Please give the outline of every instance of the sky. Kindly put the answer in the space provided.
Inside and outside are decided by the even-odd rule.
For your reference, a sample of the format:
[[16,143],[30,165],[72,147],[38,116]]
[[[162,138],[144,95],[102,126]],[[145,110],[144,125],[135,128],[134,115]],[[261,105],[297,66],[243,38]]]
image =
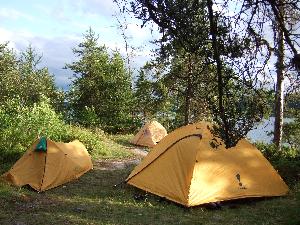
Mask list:
[[42,57],[42,61],[40,65],[48,67],[50,72],[54,75],[57,86],[66,90],[71,82],[72,72],[63,68],[66,63],[70,63],[76,59],[73,54],[72,49],[78,45],[83,39],[83,34],[91,27],[99,37],[99,44],[104,45],[114,50],[117,49],[125,56],[126,54],[124,41],[118,20],[121,21],[121,25],[128,24],[127,29],[124,30],[130,45],[135,47],[131,63],[132,68],[137,70],[141,66],[148,60],[152,54],[151,50],[155,47],[149,43],[154,39],[155,33],[148,28],[141,28],[141,22],[129,16],[121,15],[116,4],[111,0],[17,0],[0,0],[0,44],[9,41],[9,47],[14,49],[17,53],[25,50],[30,44]]

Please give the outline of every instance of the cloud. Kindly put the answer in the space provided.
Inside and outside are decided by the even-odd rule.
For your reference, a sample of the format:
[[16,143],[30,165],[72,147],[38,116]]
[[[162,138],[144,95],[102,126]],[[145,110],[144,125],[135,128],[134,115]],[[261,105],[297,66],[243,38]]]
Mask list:
[[85,14],[94,15],[100,15],[104,16],[109,17],[113,16],[118,10],[118,9],[117,5],[112,1],[114,0],[104,0],[106,1],[100,0],[79,0],[77,1],[69,0],[69,3],[77,8],[77,10],[81,11]]
[[[9,41],[9,47],[14,49],[17,52],[23,51],[27,48],[29,44],[36,49],[39,54],[43,54],[41,66],[48,67],[49,71],[55,75],[55,79],[58,86],[66,89],[71,82],[72,71],[62,69],[66,63],[70,63],[76,59],[71,49],[75,47],[84,39],[82,35],[90,26],[99,36],[99,44],[107,46],[110,50],[118,50],[125,59],[127,55],[125,47],[125,43],[121,35],[121,31],[117,27],[118,25],[116,20],[112,15],[118,12],[117,5],[111,0],[79,0],[75,1],[71,0],[53,0],[47,5],[39,1],[34,4],[30,5],[31,9],[25,9],[33,11],[32,15],[28,16],[20,11],[5,8],[0,9],[0,18],[8,18],[32,20],[33,21],[25,21],[21,26],[12,22],[9,26],[0,25],[0,43]],[[150,58],[149,50],[145,47],[140,47],[147,45],[152,38],[151,33],[144,28],[142,29],[140,25],[136,25],[139,21],[125,17],[129,24],[126,31],[126,36],[130,37],[128,40],[130,46],[135,48],[129,50],[131,59],[132,65],[138,68],[144,64]],[[124,15],[119,14],[120,18],[125,18]]]
[[[73,74],[70,70],[63,69],[66,63],[71,63],[77,60],[72,51],[72,48],[76,47],[82,40],[82,36],[65,36],[50,38],[40,36],[36,36],[28,32],[21,32],[16,35],[14,32],[11,32],[0,27],[0,32],[6,37],[4,39],[1,35],[0,42],[10,41],[10,47],[15,49],[18,52],[25,51],[29,44],[36,50],[38,54],[42,55],[42,61],[39,67],[47,67],[50,73],[54,75],[57,86],[65,90],[69,88]],[[146,49],[140,49],[130,53],[130,57],[131,68],[137,69],[144,65],[145,61],[149,61],[151,52]],[[103,43],[102,40],[98,40],[100,45],[104,44],[111,50],[117,50],[121,53],[124,58],[127,56],[124,43],[122,42],[116,42],[108,41]]]
[[76,60],[76,59],[72,51],[72,48],[76,47],[80,41],[80,37],[74,36],[66,36],[64,37],[58,37],[49,39],[40,37],[35,37],[31,39],[33,47],[38,46],[38,51],[40,51],[43,55],[41,66],[47,67],[51,73],[55,75],[55,79],[58,86],[64,89],[66,89],[71,82],[72,72],[68,70],[64,69],[66,63],[71,63]]
[[81,37],[73,36],[66,36],[62,37],[48,38],[40,36],[36,36],[29,32],[20,32],[16,33],[5,29],[0,27],[0,33],[2,34],[0,37],[0,43],[3,43],[9,41],[9,47],[14,49],[17,53],[26,50],[30,43],[38,54],[42,55],[42,61],[40,65],[42,67],[47,67],[51,73],[55,75],[56,84],[65,90],[70,83],[70,77],[73,75],[70,71],[63,69],[66,63],[70,63],[75,60],[75,56],[73,55],[72,48],[76,46],[80,41]]
[[32,21],[33,19],[33,17],[24,13],[21,12],[14,9],[8,8],[1,8],[0,11],[0,18],[5,19],[16,20],[23,19]]
[[22,48],[29,45],[28,39],[33,38],[32,33],[29,32],[24,30],[15,31],[6,29],[2,27],[0,27],[0,34],[1,32],[0,39],[0,43],[2,43],[9,42],[8,46],[18,52]]
[[116,14],[119,11],[117,5],[111,0],[75,0],[77,1],[69,0],[64,0],[60,1],[56,0],[53,0],[50,6],[45,6],[44,4],[40,3],[35,6],[37,9],[41,10],[46,14],[57,20],[64,22],[68,22],[76,20],[78,18],[82,18],[83,20],[90,19],[95,20],[99,20],[100,18],[104,19],[111,20],[112,16]]
[[130,23],[129,25],[128,23],[127,30],[128,34],[135,39],[139,41],[141,41],[148,40],[151,36],[150,31],[142,28],[141,27],[140,25],[134,23]]

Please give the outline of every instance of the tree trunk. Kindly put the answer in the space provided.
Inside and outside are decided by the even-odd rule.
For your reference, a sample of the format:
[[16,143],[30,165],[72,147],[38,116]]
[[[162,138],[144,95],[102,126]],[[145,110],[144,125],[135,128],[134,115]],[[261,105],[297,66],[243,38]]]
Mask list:
[[189,59],[188,66],[188,72],[187,87],[185,93],[185,110],[184,115],[185,119],[184,121],[185,125],[189,124],[190,120],[190,110],[191,94],[192,86],[191,81],[192,77],[192,64],[191,57],[189,54],[188,61]]
[[185,103],[185,114],[184,112],[185,118],[185,125],[189,124],[190,120],[190,101],[191,103],[190,99],[191,87],[190,76],[188,79],[188,85],[186,90]]
[[213,56],[214,59],[216,63],[218,87],[218,107],[220,116],[224,130],[224,140],[226,147],[231,147],[231,142],[229,136],[229,127],[223,103],[224,92],[223,88],[224,84],[222,70],[222,64],[218,45],[217,36],[217,25],[213,12],[213,1],[211,0],[207,0],[208,13],[210,25],[210,33],[212,38]]
[[[276,146],[279,151],[281,150],[282,137],[283,121],[283,117],[284,95],[284,34],[282,28],[277,23],[278,35],[278,40],[277,61],[276,65],[277,81],[276,87],[275,102],[275,114],[274,133],[274,137],[273,142]],[[282,6],[280,10],[282,14],[284,16]]]

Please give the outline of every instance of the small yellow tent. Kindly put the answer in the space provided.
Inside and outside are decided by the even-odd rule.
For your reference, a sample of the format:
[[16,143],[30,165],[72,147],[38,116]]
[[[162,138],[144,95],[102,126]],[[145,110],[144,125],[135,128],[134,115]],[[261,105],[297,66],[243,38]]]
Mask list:
[[138,145],[150,147],[154,147],[157,143],[167,135],[167,131],[166,130],[159,122],[155,121],[151,121],[151,122],[146,123],[141,129],[134,137],[130,142],[133,144]]
[[235,147],[228,149],[225,148],[221,141],[214,138],[207,127],[211,124],[202,122],[185,126],[175,130],[154,147],[138,166],[134,169],[126,180],[131,185],[189,207],[211,202],[250,197],[271,196],[279,196],[284,195],[289,191],[287,186],[272,166],[257,148],[244,139],[238,142]]
[[92,161],[84,145],[77,140],[69,143],[54,142],[54,141],[44,139],[44,147],[41,139],[34,142],[32,146],[25,153],[13,166],[8,172],[3,175],[3,178],[17,186],[29,185],[34,189],[38,191],[44,191],[56,187],[79,177],[91,169],[92,169]]

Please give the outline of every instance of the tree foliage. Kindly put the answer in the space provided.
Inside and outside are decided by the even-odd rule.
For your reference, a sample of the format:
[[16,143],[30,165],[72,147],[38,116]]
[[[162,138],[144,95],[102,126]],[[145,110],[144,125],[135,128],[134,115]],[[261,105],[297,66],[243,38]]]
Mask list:
[[30,46],[18,56],[13,50],[9,49],[6,42],[6,44],[0,44],[0,104],[17,97],[22,105],[31,106],[35,103],[40,102],[43,96],[44,96],[50,99],[51,103],[57,110],[61,109],[64,97],[64,93],[57,88],[55,84],[54,77],[51,75],[46,67],[40,68],[39,67],[42,57],[38,55],[36,51]]
[[[186,88],[186,94],[185,109],[187,113],[190,110],[188,105],[191,100],[191,88],[190,88],[192,77],[199,77],[203,80],[211,73],[212,77],[203,83],[202,87],[208,94],[203,98],[207,104],[216,124],[213,131],[215,135],[223,139],[227,147],[233,146],[251,130],[256,122],[260,120],[265,114],[265,104],[263,96],[269,95],[262,89],[262,84],[258,78],[258,74],[265,72],[260,68],[255,68],[254,64],[257,62],[257,51],[253,51],[253,46],[251,38],[245,37],[240,37],[238,32],[233,32],[235,29],[229,16],[224,16],[221,11],[219,12],[212,9],[214,2],[210,0],[206,1],[195,1],[191,0],[177,1],[154,1],[148,0],[144,1],[137,0],[133,1],[129,1],[130,7],[129,11],[131,12],[145,24],[149,21],[156,23],[159,27],[162,37],[158,42],[162,45],[158,54],[166,58],[176,58],[181,50],[184,52],[188,58],[192,55],[193,61],[190,65],[202,64],[201,68],[210,68],[212,72],[207,74],[207,70],[196,70],[189,68],[184,72]],[[248,104],[251,99],[258,99],[258,101]],[[185,62],[187,68],[190,62]],[[185,123],[189,122],[186,116]]]
[[299,36],[298,32],[300,13],[299,3],[297,1],[289,0],[280,0],[272,1],[268,0],[258,1],[250,1],[246,0],[241,3],[237,1],[232,1],[233,3],[240,4],[240,9],[233,18],[237,21],[242,18],[241,22],[243,27],[247,28],[245,33],[252,38],[256,46],[265,46],[265,52],[267,53],[266,62],[270,63],[269,59],[274,55],[277,59],[274,65],[275,68],[274,75],[276,72],[274,108],[275,113],[274,134],[274,142],[280,151],[282,141],[283,111],[284,81],[289,79],[290,85],[287,90],[292,89],[299,85],[299,72],[300,58],[297,50],[299,49]]
[[289,144],[290,146],[298,151],[298,154],[300,154],[300,91],[296,89],[293,93],[289,93],[285,98],[286,99],[285,110],[285,114],[292,118],[292,121],[283,125],[283,140],[284,142]]
[[66,65],[66,68],[71,69],[74,73],[75,78],[72,85],[69,96],[71,106],[73,114],[73,120],[84,125],[98,125],[108,132],[122,132],[130,129],[132,120],[131,114],[132,102],[131,75],[127,70],[123,59],[118,51],[109,52],[107,48],[98,44],[98,37],[90,28],[85,35],[83,40],[77,47],[73,49],[73,53],[78,57],[78,61]]
[[[156,117],[159,116],[159,112],[163,114],[166,121],[166,125],[172,129],[176,128],[183,125],[203,119],[209,119],[210,115],[206,102],[206,97],[207,93],[204,87],[211,77],[211,67],[203,67],[204,64],[200,61],[195,60],[194,55],[186,53],[182,51],[178,51],[178,54],[167,59],[163,57],[159,56],[153,61],[147,65],[147,70],[151,77],[152,83],[152,90],[151,94],[155,101],[154,107],[150,107],[156,110]],[[205,73],[207,76],[197,76],[200,72]]]
[[20,92],[17,88],[20,84],[17,64],[17,59],[16,55],[12,50],[7,47],[7,43],[5,44],[1,44],[0,47],[0,97],[0,101],[1,103],[5,102],[8,98],[15,96]]
[[151,118],[155,110],[154,109],[155,106],[153,97],[154,91],[154,84],[153,82],[149,80],[147,70],[148,69],[142,68],[139,72],[136,83],[135,82],[134,98],[135,102],[134,107],[136,115],[136,117],[140,119],[142,121],[146,121],[146,120]]

